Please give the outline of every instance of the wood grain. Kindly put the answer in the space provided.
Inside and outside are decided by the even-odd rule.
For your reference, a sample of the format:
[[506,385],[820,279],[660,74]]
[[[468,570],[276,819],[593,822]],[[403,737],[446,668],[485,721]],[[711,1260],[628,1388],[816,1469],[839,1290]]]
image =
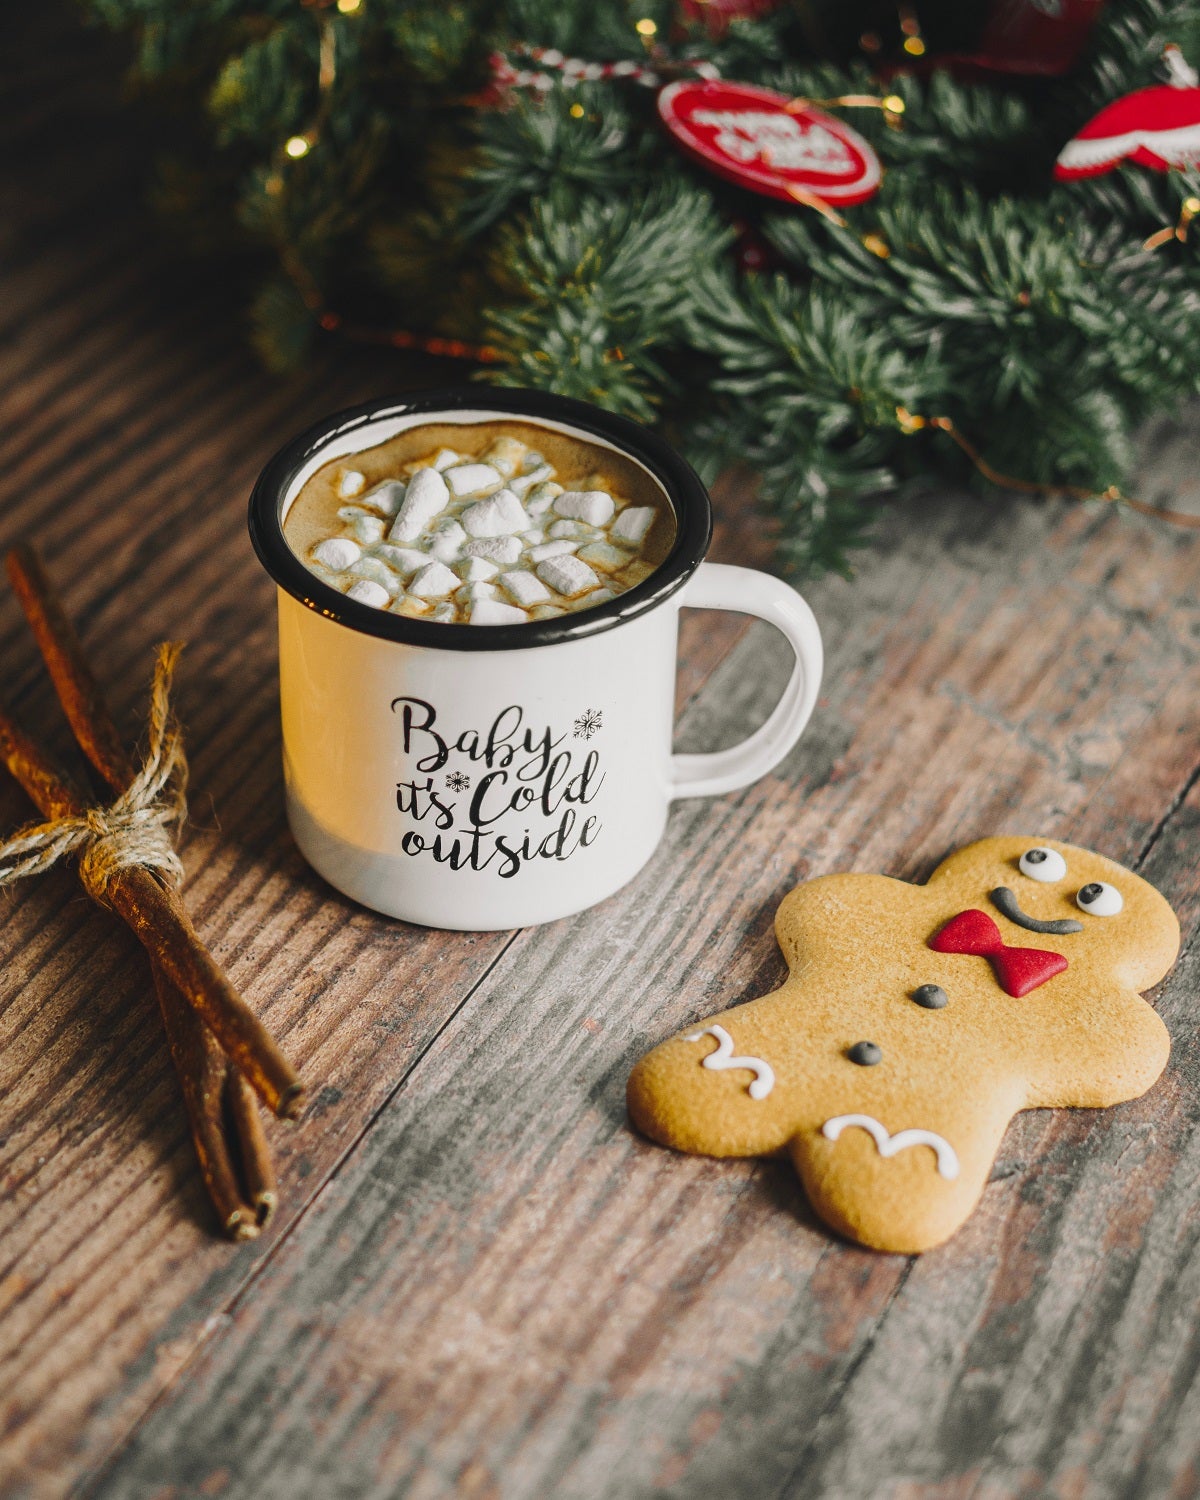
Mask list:
[[[936,494],[889,509],[854,581],[826,580],[808,591],[829,647],[828,681],[810,733],[777,772],[738,796],[678,805],[659,855],[633,885],[591,913],[520,934],[454,935],[403,927],[344,903],[305,868],[286,835],[281,808],[272,596],[244,538],[244,496],[273,447],[316,415],[368,394],[459,373],[329,350],[301,377],[270,379],[247,356],[226,286],[172,263],[129,198],[139,155],[98,82],[114,59],[49,8],[54,58],[20,86],[2,198],[3,532],[35,531],[127,729],[135,727],[157,638],[189,637],[178,693],[193,768],[187,899],[213,952],[315,1086],[316,1104],[300,1127],[271,1126],[282,1208],[263,1240],[234,1251],[211,1236],[142,954],[58,873],[0,903],[0,1491],[6,1497],[579,1497],[868,1497],[883,1500],[1196,1495],[1199,1491],[1200,1049],[1195,1033],[1200,913],[1200,540],[1108,509]],[[624,1076],[642,1050],[693,1018],[768,990],[784,972],[770,930],[776,902],[796,880],[837,868],[921,878],[955,844],[995,830],[1042,832],[1102,848],[1159,884],[1182,916],[1185,954],[1155,1000],[1174,1037],[1168,1074],[1147,1098],[1107,1112],[1036,1112],[1017,1118],[978,1213],[948,1246],[917,1261],[877,1255],[834,1241],[813,1219],[787,1166],[676,1157],[633,1136],[623,1114]],[[767,629],[706,616],[687,621],[680,676],[681,748],[727,744],[775,701],[787,651]],[[8,689],[33,727],[68,746],[14,604],[0,597],[0,650]],[[1200,447],[1180,426],[1156,433],[1142,492],[1172,504],[1194,487]],[[762,546],[742,480],[721,489],[720,557],[758,563]],[[19,794],[0,784],[4,828],[27,819]]]

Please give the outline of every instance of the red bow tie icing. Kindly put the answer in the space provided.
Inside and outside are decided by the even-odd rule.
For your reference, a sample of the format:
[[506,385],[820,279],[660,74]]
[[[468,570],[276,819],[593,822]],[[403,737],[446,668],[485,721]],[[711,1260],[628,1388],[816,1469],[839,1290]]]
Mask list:
[[1067,959],[1056,952],[1009,946],[1004,943],[999,928],[989,915],[974,908],[959,913],[928,941],[928,946],[936,952],[985,956],[991,961],[998,983],[1008,995],[1020,998],[1069,967]]

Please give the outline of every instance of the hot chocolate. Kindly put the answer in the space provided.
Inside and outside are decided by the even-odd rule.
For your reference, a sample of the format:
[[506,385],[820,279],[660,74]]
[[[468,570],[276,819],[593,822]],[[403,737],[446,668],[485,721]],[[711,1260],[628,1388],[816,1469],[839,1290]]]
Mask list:
[[283,532],[291,549],[317,577],[354,600],[381,610],[434,622],[484,625],[519,624],[593,608],[638,585],[665,559],[675,537],[675,517],[656,483],[640,465],[618,452],[524,421],[433,423],[405,431],[385,443],[327,464],[307,480],[286,515]]

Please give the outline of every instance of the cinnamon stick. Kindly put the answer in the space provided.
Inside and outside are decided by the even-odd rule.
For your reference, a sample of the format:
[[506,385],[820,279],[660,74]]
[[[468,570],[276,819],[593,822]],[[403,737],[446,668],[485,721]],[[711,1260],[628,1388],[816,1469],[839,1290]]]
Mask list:
[[170,1052],[180,1083],[202,1178],[224,1232],[236,1240],[255,1238],[261,1228],[256,1206],[243,1200],[224,1129],[224,1095],[230,1075],[248,1088],[232,1068],[205,1025],[158,968],[154,969],[155,987]]
[[[105,901],[122,917],[156,964],[206,1022],[228,1056],[246,1076],[264,1102],[281,1118],[297,1118],[304,1105],[303,1085],[265,1027],[247,1007],[199,939],[175,890],[160,883],[151,871],[135,866],[123,870],[109,883]],[[87,807],[83,797],[31,739],[0,708],[0,756],[46,818],[83,816]]]
[[235,1068],[226,1067],[225,1089],[226,1097],[241,1146],[243,1174],[249,1199],[255,1213],[255,1224],[260,1228],[268,1223],[277,1205],[277,1186],[272,1162],[255,1097],[246,1080]]
[[[251,1238],[269,1218],[277,1199],[270,1153],[254,1099],[241,1074],[224,1055],[214,1037],[160,967],[152,963],[156,993],[190,1121],[201,1172],[224,1229],[236,1238]],[[87,662],[78,637],[34,547],[19,542],[6,558],[8,573],[71,728],[86,757],[114,793],[121,795],[136,777],[137,768]],[[240,1197],[225,1131],[226,1101],[229,1119],[237,1136],[249,1207]]]
[[[151,871],[135,866],[121,871],[109,884],[105,900],[121,915],[150,955],[210,1027],[225,1051],[244,1073],[266,1103],[282,1117],[295,1118],[303,1106],[303,1085],[267,1030],[242,1000],[197,937],[176,891],[161,884]],[[0,710],[0,756],[46,817],[83,817],[87,803],[69,781],[7,715]]]

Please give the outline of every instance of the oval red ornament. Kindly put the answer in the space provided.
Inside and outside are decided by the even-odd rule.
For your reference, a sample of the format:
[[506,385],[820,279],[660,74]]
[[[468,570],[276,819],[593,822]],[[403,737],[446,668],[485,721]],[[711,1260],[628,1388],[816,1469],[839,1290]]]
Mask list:
[[683,150],[715,174],[758,193],[788,201],[805,196],[846,207],[866,201],[877,189],[882,175],[879,160],[870,145],[845,123],[811,106],[798,104],[784,95],[748,85],[722,81],[680,81],[665,87],[657,97],[660,117]]

